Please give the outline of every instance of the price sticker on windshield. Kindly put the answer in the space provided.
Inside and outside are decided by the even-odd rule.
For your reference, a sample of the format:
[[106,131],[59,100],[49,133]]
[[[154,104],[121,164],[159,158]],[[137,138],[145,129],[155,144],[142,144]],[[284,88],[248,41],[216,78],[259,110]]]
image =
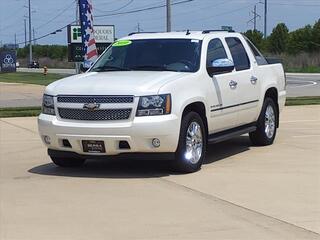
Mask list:
[[133,43],[131,42],[133,41],[127,40],[120,40],[116,42],[111,46],[116,47],[120,47],[127,46]]

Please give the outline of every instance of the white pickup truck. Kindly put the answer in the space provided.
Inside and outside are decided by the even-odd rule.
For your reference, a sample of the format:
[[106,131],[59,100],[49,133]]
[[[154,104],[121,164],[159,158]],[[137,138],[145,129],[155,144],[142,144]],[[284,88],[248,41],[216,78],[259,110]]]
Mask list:
[[47,86],[43,98],[43,108],[38,120],[39,132],[53,162],[61,167],[73,167],[82,165],[87,159],[98,158],[107,158],[112,155],[121,155],[150,154],[150,159],[165,156],[173,156],[172,161],[178,171],[189,172],[197,171],[203,163],[209,144],[226,140],[232,137],[248,133],[253,144],[258,145],[269,145],[273,143],[279,123],[279,114],[285,103],[286,91],[286,81],[282,64],[269,64],[253,44],[240,33],[208,30],[200,32],[134,33],[117,41],[107,49],[86,73],[65,78]]

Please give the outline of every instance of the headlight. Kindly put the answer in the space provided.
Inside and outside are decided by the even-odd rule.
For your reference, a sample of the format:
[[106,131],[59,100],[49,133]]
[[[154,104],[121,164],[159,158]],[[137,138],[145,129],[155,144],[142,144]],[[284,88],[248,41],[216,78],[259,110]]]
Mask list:
[[161,115],[170,114],[171,112],[171,95],[169,94],[162,94],[164,95],[144,96],[140,97],[138,106],[136,116],[148,116]]
[[51,115],[55,115],[54,102],[53,96],[48,95],[44,94],[43,97],[42,109],[42,113]]

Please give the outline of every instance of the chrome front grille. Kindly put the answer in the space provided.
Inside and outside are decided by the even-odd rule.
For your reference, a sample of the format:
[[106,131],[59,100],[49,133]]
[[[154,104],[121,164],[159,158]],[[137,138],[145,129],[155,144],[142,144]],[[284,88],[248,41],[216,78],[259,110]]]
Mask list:
[[[134,98],[133,96],[69,96],[61,95],[57,97],[57,108],[60,118],[65,119],[72,120],[95,121],[99,121],[124,120],[129,119],[132,111],[133,106]],[[90,108],[90,105],[95,106],[94,108]]]
[[122,120],[129,119],[132,109],[101,109],[93,111],[89,111],[85,109],[78,109],[62,108],[58,108],[58,110],[60,117],[64,119],[75,120],[82,120],[95,121],[116,120]]
[[58,96],[57,99],[58,102],[71,103],[133,103],[134,97],[132,96]]

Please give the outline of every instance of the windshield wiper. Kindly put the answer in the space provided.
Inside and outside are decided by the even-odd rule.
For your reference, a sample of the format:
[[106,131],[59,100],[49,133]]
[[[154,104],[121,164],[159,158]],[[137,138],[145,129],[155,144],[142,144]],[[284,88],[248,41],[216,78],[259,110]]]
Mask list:
[[132,69],[122,67],[114,66],[101,66],[99,67],[93,68],[92,71],[98,72],[113,71],[129,71]]
[[132,70],[139,70],[160,71],[174,71],[176,70],[170,69],[169,69],[165,66],[161,66],[145,65],[140,65],[138,66],[133,66],[129,68]]

